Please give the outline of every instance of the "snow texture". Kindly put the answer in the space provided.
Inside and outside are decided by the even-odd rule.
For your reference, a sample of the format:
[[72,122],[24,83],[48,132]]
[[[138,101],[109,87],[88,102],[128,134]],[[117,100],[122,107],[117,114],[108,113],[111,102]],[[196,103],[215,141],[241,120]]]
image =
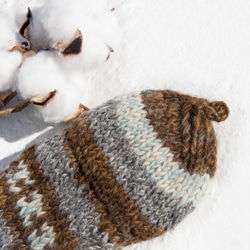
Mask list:
[[[217,171],[206,197],[193,213],[188,216],[172,231],[156,239],[126,247],[125,250],[201,250],[233,250],[238,249],[245,250],[249,249],[250,241],[250,201],[249,197],[250,183],[249,153],[250,143],[250,114],[249,110],[250,76],[250,28],[250,2],[246,0],[213,0],[207,1],[193,0],[189,1],[151,0],[138,1],[130,0],[107,0],[108,4],[115,8],[114,14],[118,21],[122,35],[122,43],[111,56],[107,62],[101,64],[93,71],[78,70],[64,69],[64,73],[56,76],[52,71],[51,76],[62,78],[62,84],[66,83],[72,73],[77,84],[82,83],[85,90],[81,100],[85,106],[94,107],[115,96],[133,91],[151,88],[156,89],[170,89],[212,100],[224,100],[230,108],[230,115],[228,119],[220,124],[214,123],[218,142],[218,158]],[[19,113],[0,117],[0,165],[2,169],[12,160],[27,146],[32,144],[61,130],[67,125],[59,123],[55,126],[44,122],[35,108],[31,106]],[[1,13],[7,13],[15,19],[18,27],[26,14],[27,6],[34,8],[38,2],[41,7],[41,1],[23,0],[2,0],[0,4]],[[56,57],[53,53],[46,59],[44,51],[39,55],[43,60],[50,60],[51,68],[57,67],[55,63]],[[22,18],[14,15],[18,10],[23,12]],[[48,65],[40,65],[45,70],[49,70]],[[0,69],[5,67],[5,62],[1,61]],[[21,101],[15,98],[14,102]]]

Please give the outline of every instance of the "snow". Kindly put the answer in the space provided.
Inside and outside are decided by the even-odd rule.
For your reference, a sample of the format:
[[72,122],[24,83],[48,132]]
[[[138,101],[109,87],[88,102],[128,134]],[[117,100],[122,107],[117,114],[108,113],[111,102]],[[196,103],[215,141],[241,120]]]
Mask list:
[[[212,100],[224,100],[230,108],[230,115],[228,119],[220,124],[214,123],[218,142],[218,158],[217,171],[206,197],[193,213],[186,217],[173,231],[153,240],[126,247],[125,250],[161,250],[165,249],[174,250],[233,250],[238,249],[245,250],[249,249],[250,221],[249,211],[250,207],[249,191],[250,170],[249,166],[250,116],[249,108],[250,78],[249,74],[250,64],[250,52],[249,48],[250,34],[250,2],[246,0],[237,0],[206,1],[194,0],[190,1],[150,0],[139,1],[127,0],[107,0],[108,5],[115,8],[114,14],[117,20],[122,37],[121,43],[111,55],[109,60],[98,65],[91,69],[85,68],[74,70],[60,64],[62,74],[50,76],[61,78],[62,85],[71,80],[83,89],[81,102],[90,108],[94,107],[115,96],[141,89],[170,89]],[[31,106],[19,113],[0,117],[0,165],[2,169],[25,147],[61,130],[68,125],[62,124],[48,124],[44,122],[44,117],[37,113],[37,109]],[[42,7],[41,1],[29,0],[2,0],[0,5],[1,13],[9,13],[9,18],[13,18],[19,28],[29,6],[34,9],[37,2]],[[51,68],[56,67],[55,61],[59,54],[52,54],[46,60],[45,52],[41,52],[40,57],[47,61],[52,57]],[[38,68],[34,66],[35,73],[40,75]],[[5,67],[5,62],[1,60],[1,68]],[[29,75],[27,66],[26,77],[32,79]],[[20,10],[23,14],[18,15],[14,15]],[[19,96],[13,103],[20,102]],[[47,65],[40,65],[45,70]],[[45,74],[43,78],[50,77]]]

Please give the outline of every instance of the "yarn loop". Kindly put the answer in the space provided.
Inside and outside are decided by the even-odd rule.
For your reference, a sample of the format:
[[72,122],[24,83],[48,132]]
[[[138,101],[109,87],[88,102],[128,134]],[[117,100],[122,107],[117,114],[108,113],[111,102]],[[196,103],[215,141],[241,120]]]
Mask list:
[[207,118],[212,121],[220,122],[226,120],[229,115],[229,109],[226,104],[222,101],[215,101],[213,102],[212,102],[204,104],[204,111],[205,113]]

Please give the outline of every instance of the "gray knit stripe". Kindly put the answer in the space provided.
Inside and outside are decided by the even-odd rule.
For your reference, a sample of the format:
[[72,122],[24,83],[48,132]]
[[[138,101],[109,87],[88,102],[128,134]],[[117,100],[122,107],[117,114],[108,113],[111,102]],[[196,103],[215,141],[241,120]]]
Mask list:
[[116,175],[116,181],[123,183],[123,187],[128,193],[129,198],[134,200],[137,207],[141,208],[142,214],[148,216],[149,223],[156,224],[158,228],[171,229],[176,224],[181,221],[184,216],[193,210],[193,206],[191,202],[188,204],[180,205],[180,199],[172,199],[170,194],[164,194],[163,191],[158,188],[155,183],[150,180],[150,176],[146,172],[139,157],[134,153],[130,146],[128,141],[124,138],[124,134],[119,126],[116,114],[118,101],[111,101],[93,110],[88,112],[90,127],[88,128],[95,130],[94,135],[97,140],[97,146],[102,148],[105,156],[109,158],[109,162],[113,167],[113,171]]
[[80,245],[74,249],[113,249],[113,244],[108,244],[108,233],[101,233],[98,229],[100,215],[95,211],[95,207],[88,198],[88,193],[83,191],[84,185],[78,186],[75,178],[74,177],[74,169],[69,167],[70,163],[70,159],[66,158],[66,153],[63,148],[64,146],[64,140],[62,135],[56,135],[36,146],[36,150],[37,160],[41,161],[41,168],[44,172],[45,177],[49,180],[50,185],[54,188],[54,193],[56,197],[56,200],[63,215],[69,223],[69,230],[79,237],[79,241]]
[[5,219],[2,218],[2,215],[3,211],[0,211],[0,248],[1,250],[5,250],[10,249],[13,243],[13,236],[11,234],[11,230],[8,226],[7,228],[5,224],[6,223]]

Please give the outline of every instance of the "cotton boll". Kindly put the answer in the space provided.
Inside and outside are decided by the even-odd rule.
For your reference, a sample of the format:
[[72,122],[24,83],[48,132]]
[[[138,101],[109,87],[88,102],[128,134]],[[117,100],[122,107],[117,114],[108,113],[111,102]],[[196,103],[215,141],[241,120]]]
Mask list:
[[21,60],[21,54],[18,52],[11,52],[0,50],[0,66],[1,64],[0,71],[0,91],[2,91],[10,89],[15,89],[16,78],[19,67]]
[[43,119],[47,122],[57,123],[64,120],[77,111],[81,101],[82,91],[78,76],[74,77],[74,71],[67,71],[59,61],[61,59],[56,52],[46,51],[42,51],[34,56],[29,58],[25,61],[20,69],[18,76],[18,88],[19,92],[24,99],[29,99],[32,97],[41,97],[45,96],[52,91],[57,90],[57,93],[54,98],[45,108],[36,108],[42,115]]
[[78,29],[81,22],[86,16],[86,11],[90,8],[86,6],[86,1],[72,0],[64,0],[60,1],[50,0],[52,1],[47,1],[44,5],[40,10],[40,18],[44,28],[46,32],[47,37],[53,47],[57,42],[66,43],[70,41],[74,34],[77,29]]
[[75,0],[66,0],[58,1],[52,0],[50,1],[46,1],[42,7],[35,10],[33,16],[33,21],[31,24],[31,40],[37,49],[44,48],[54,48],[57,43],[68,44],[75,34],[76,30],[80,30],[83,36],[82,53],[69,59],[66,59],[62,61],[69,61],[71,65],[77,65],[79,70],[84,70],[93,68],[105,62],[110,53],[109,46],[116,49],[119,44],[121,35],[114,13],[110,11],[105,0],[95,0],[91,1]]
[[50,92],[55,90],[55,89],[59,90],[64,88],[65,82],[64,71],[63,73],[58,60],[58,55],[55,53],[47,51],[42,51],[35,55],[25,60],[21,67],[19,71],[18,78],[18,83],[17,87],[21,95],[24,99],[29,99],[35,96],[46,96]]
[[54,99],[44,108],[38,108],[38,109],[41,113],[45,122],[49,122],[56,123],[60,122],[77,112],[79,105],[81,101],[81,92],[77,89],[79,88],[73,88],[69,85],[58,91],[58,93]]
[[0,16],[0,30],[1,34],[0,45],[0,50],[6,50],[6,51],[10,49],[15,45],[16,45],[16,33],[17,29],[11,21],[6,15],[2,14]]

